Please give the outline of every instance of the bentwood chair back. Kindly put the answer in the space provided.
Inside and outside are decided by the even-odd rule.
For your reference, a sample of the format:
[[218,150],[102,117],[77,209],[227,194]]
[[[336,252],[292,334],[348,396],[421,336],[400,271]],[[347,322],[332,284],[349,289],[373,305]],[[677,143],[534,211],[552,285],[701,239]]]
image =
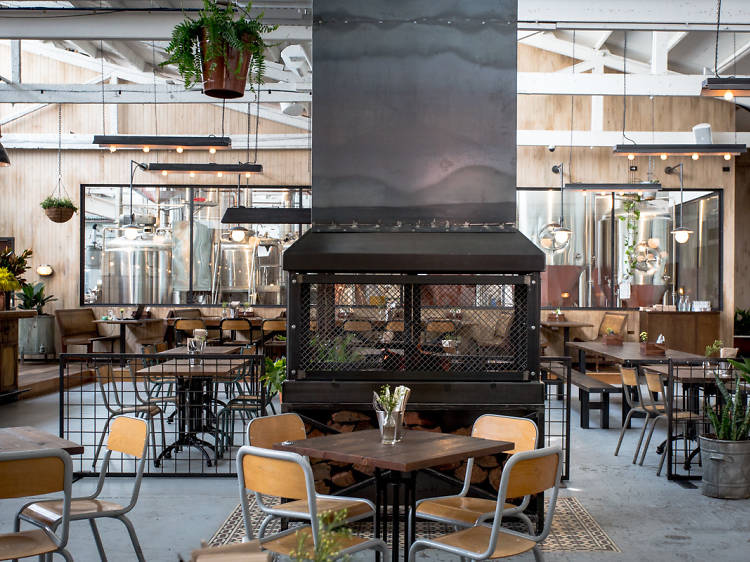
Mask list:
[[[467,496],[470,489],[474,459],[470,458],[467,463],[463,486],[460,492],[456,495],[422,499],[417,502],[417,517],[461,527],[472,526],[491,517],[495,509],[495,500]],[[538,428],[534,421],[524,418],[491,414],[486,414],[479,417],[475,422],[472,429],[472,437],[513,442],[515,447],[506,453],[511,454],[534,450],[537,446],[538,436]],[[518,517],[531,528],[531,522],[523,512],[529,503],[530,497],[526,496],[520,505],[509,504],[505,506],[504,515]]]
[[38,529],[21,531],[17,521],[13,533],[0,534],[0,560],[7,560],[38,556],[42,559],[47,553],[59,552],[66,560],[72,561],[73,557],[64,549],[67,543],[71,508],[72,462],[69,454],[59,448],[27,452],[12,452],[0,453],[0,499],[7,499],[41,495],[63,491],[63,500],[55,500],[59,507],[58,525],[52,526],[45,524]]
[[[558,447],[549,447],[532,451],[518,452],[510,457],[502,473],[493,518],[492,526],[478,525],[432,539],[420,539],[414,542],[409,552],[409,562],[413,562],[418,551],[428,548],[438,549],[451,554],[476,560],[503,558],[533,551],[536,560],[541,560],[541,552],[536,547],[548,536],[557,500],[562,470],[562,450]],[[535,534],[531,528],[527,534],[501,527],[507,499],[539,494],[552,489],[546,510],[543,528],[539,534]]]
[[[118,416],[112,422],[106,447],[107,449],[99,476],[96,490],[89,496],[73,498],[69,508],[71,521],[88,520],[102,561],[107,559],[99,532],[95,520],[101,518],[114,518],[119,520],[125,525],[131,540],[138,561],[145,560],[133,525],[126,515],[137,503],[146,460],[149,437],[149,429],[146,420],[125,416]],[[104,487],[111,456],[113,452],[130,456],[138,459],[137,467],[129,502],[126,506],[98,499]],[[42,528],[49,527],[53,529],[62,523],[63,513],[59,500],[48,500],[30,503],[21,508],[16,516],[16,526],[20,526],[20,520]]]
[[[301,546],[311,554],[304,559],[314,559],[312,553],[321,543],[318,515],[339,510],[327,506],[319,505],[319,497],[315,491],[313,474],[308,459],[295,453],[250,446],[242,446],[237,454],[237,468],[246,540],[250,540],[254,537],[247,491],[255,492],[256,498],[262,495],[290,498],[298,501],[281,504],[277,511],[295,519],[306,521],[309,525],[294,528],[263,538],[262,531],[265,521],[262,523],[259,538],[262,548],[280,555],[289,556]],[[368,539],[352,535],[341,540],[335,558],[345,557],[361,550],[374,549],[387,556],[387,547],[381,539]],[[304,502],[307,508],[305,513],[295,511],[293,506]],[[363,500],[357,500],[361,503],[370,503]],[[351,513],[347,507],[347,516]]]

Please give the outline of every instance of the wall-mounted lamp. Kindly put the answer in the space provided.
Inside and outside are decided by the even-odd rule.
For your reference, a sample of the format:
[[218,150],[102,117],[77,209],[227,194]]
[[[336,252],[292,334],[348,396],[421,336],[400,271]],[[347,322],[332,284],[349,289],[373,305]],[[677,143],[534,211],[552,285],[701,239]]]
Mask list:
[[39,276],[44,277],[48,277],[53,275],[54,271],[51,265],[45,264],[41,264],[43,265],[39,265],[36,269],[36,272]]

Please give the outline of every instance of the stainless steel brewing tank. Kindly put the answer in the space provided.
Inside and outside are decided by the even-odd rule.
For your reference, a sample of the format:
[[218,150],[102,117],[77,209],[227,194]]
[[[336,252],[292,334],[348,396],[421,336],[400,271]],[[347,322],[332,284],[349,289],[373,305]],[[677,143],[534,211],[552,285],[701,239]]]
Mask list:
[[107,241],[103,249],[102,260],[102,299],[104,303],[170,304],[171,282],[171,262],[172,250],[170,242],[151,238],[141,238],[134,240],[119,237]]
[[238,242],[221,241],[220,250],[220,266],[219,277],[221,290],[225,292],[236,292],[241,291],[245,292],[251,290],[253,258],[258,241],[257,237],[249,237],[248,241]]
[[282,305],[285,301],[285,293],[282,289],[282,271],[281,267],[282,249],[282,242],[276,239],[260,238],[255,250],[255,282],[256,304],[273,305]]

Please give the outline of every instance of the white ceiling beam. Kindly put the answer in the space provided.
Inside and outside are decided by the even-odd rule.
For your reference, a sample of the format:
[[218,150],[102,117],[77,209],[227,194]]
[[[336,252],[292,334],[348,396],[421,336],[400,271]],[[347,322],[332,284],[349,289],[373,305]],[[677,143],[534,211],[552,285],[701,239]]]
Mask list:
[[651,74],[666,74],[668,71],[668,65],[669,43],[672,37],[672,33],[666,32],[654,31],[652,35],[651,62],[650,60],[651,67],[650,70]]
[[[312,127],[311,119],[307,117],[297,116],[291,116],[284,113],[279,109],[274,108],[264,105],[250,104],[250,114],[254,116],[258,114],[262,119],[276,122],[303,130],[310,131]],[[226,104],[226,109],[247,115],[247,104],[230,104]],[[213,104],[218,107],[222,107],[222,103]]]
[[727,72],[733,71],[734,63],[745,57],[750,51],[750,39],[740,45],[734,53],[724,59],[719,61],[717,71],[720,74]]
[[11,81],[14,83],[21,83],[21,40],[13,40],[11,43]]
[[680,32],[672,32],[671,36],[668,42],[667,47],[668,52],[677,46],[688,34],[688,32],[682,31]]
[[[2,135],[2,145],[7,149],[30,150],[55,150],[58,146],[58,134],[11,133]],[[299,150],[310,149],[310,140],[308,134],[258,134],[258,150]],[[93,150],[110,152],[105,148],[101,148],[93,144],[93,134],[62,134],[61,143],[64,150]],[[248,148],[246,135],[230,135],[232,142],[232,151],[244,151]],[[129,151],[141,153],[140,160],[149,159],[139,149],[134,148]],[[255,137],[253,134],[250,139],[250,149],[255,149]],[[152,152],[161,152],[154,148]]]
[[[582,95],[596,95],[619,96],[623,95],[623,74],[587,74],[517,72],[517,90],[519,94]],[[699,96],[702,82],[705,77],[701,75],[683,75],[671,73],[662,75],[640,74],[627,74],[627,96]]]
[[556,71],[557,74],[572,73],[579,73],[584,72],[595,69],[599,64],[595,61],[587,60],[589,61],[584,61],[571,66],[569,66],[560,70]]
[[613,31],[611,30],[604,30],[600,35],[595,42],[593,48],[596,50],[600,50],[604,46],[606,42],[609,38]]
[[[154,89],[145,84],[124,84],[99,86],[67,84],[0,84],[0,103],[66,103],[81,104],[120,103],[135,104],[154,103]],[[289,86],[284,84],[265,84],[257,94],[246,90],[246,96],[232,100],[238,103],[255,102],[259,95],[261,103],[302,102],[312,102],[312,96],[310,92],[283,91]],[[156,103],[212,103],[213,99],[204,95],[200,89],[185,90],[179,84],[165,89],[158,88]]]

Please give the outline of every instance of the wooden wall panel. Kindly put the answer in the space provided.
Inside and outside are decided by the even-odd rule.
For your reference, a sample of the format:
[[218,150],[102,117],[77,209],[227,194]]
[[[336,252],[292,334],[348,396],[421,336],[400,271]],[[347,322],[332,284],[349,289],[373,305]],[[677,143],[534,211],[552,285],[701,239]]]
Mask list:
[[[659,96],[652,99],[646,96],[627,96],[626,130],[635,131],[691,131],[693,126],[700,123],[710,123],[713,132],[734,131],[734,104],[712,98],[700,97],[669,97]],[[603,126],[604,130],[622,131],[623,104],[622,96],[604,96],[604,113]],[[659,143],[658,134],[653,142]]]
[[[750,257],[750,229],[744,219],[735,222],[734,232],[736,247],[734,257],[734,278],[739,281],[735,285],[735,307],[745,309],[750,308]],[[750,155],[746,154],[737,159],[735,199],[735,207],[741,215],[746,217],[750,211]]]
[[591,96],[523,95],[519,95],[517,107],[517,129],[528,130],[571,130],[571,96],[573,99],[574,106],[573,113],[573,129],[578,130],[588,130],[591,126]]

